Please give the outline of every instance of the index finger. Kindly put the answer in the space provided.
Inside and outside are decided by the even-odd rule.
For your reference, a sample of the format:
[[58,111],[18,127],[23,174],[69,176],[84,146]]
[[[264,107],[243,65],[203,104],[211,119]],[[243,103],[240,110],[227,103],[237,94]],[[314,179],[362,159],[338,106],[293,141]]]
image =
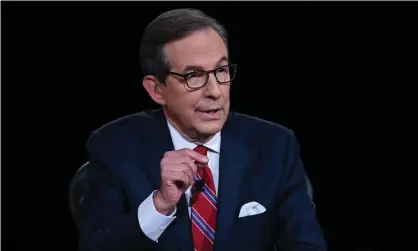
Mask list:
[[188,156],[194,160],[200,163],[204,164],[208,163],[208,157],[197,152],[191,149],[183,149],[179,151],[183,152],[182,153]]

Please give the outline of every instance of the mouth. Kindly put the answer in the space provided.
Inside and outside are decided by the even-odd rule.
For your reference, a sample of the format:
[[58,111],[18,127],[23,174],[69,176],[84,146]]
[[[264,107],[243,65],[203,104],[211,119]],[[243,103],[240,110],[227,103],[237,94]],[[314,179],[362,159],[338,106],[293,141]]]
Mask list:
[[203,110],[202,112],[210,114],[214,114],[220,110],[221,109],[211,109],[209,110]]
[[215,120],[220,118],[221,110],[220,108],[216,109],[210,109],[198,110],[203,116],[205,120]]
[[211,114],[215,114],[217,112],[221,110],[218,108],[214,109],[205,109],[199,110],[199,112]]

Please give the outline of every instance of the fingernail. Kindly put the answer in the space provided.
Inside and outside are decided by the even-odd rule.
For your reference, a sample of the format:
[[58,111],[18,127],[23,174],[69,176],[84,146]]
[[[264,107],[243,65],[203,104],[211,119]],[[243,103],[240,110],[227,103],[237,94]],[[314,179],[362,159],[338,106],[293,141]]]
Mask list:
[[209,160],[207,156],[204,156],[204,161],[208,162]]

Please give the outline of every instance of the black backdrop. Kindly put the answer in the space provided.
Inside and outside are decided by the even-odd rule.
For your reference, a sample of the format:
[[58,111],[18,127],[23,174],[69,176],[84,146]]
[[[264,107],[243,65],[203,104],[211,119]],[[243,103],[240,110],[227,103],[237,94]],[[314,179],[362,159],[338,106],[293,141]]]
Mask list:
[[395,136],[393,124],[401,114],[392,111],[400,95],[395,87],[402,83],[414,83],[404,75],[414,66],[406,61],[411,58],[416,40],[413,30],[417,26],[416,5],[387,3],[303,3],[299,2],[265,3],[207,3],[75,2],[45,3],[2,2],[2,69],[3,97],[5,101],[3,137],[11,154],[3,154],[3,223],[11,223],[2,244],[11,246],[10,250],[23,250],[29,248],[76,250],[76,229],[70,216],[67,199],[68,185],[74,173],[87,159],[84,144],[92,130],[113,119],[148,108],[156,108],[142,88],[138,52],[141,35],[148,22],[161,12],[172,8],[185,7],[199,8],[221,21],[229,29],[232,60],[239,65],[237,78],[232,87],[232,109],[282,124],[294,130],[300,142],[306,169],[312,180],[319,217],[331,250],[358,250],[365,247],[380,251],[399,229],[388,227],[396,219],[388,201],[391,180],[386,169],[392,167],[389,158],[393,153],[389,143]]

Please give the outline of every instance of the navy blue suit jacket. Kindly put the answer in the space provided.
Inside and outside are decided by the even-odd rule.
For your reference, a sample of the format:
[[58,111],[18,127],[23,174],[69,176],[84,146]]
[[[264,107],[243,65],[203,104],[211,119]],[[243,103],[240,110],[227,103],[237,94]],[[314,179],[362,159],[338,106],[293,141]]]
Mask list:
[[[326,250],[323,235],[317,219],[315,210],[307,191],[297,140],[291,130],[279,125],[241,114],[231,113],[222,130],[218,200],[218,219],[215,240],[215,251],[252,251],[275,250],[301,251]],[[144,235],[139,226],[137,215],[138,205],[160,186],[160,161],[166,151],[174,150],[165,118],[161,110],[143,112],[124,117],[105,125],[92,133],[88,141],[87,146],[90,156],[90,163],[79,174],[73,186],[77,199],[73,211],[73,215],[79,231],[79,251],[111,250],[116,251],[140,250],[193,251],[190,220],[186,200],[183,195],[177,206],[176,218],[160,237],[157,244]],[[238,218],[240,206],[255,200],[266,208],[266,212],[253,216]]]

